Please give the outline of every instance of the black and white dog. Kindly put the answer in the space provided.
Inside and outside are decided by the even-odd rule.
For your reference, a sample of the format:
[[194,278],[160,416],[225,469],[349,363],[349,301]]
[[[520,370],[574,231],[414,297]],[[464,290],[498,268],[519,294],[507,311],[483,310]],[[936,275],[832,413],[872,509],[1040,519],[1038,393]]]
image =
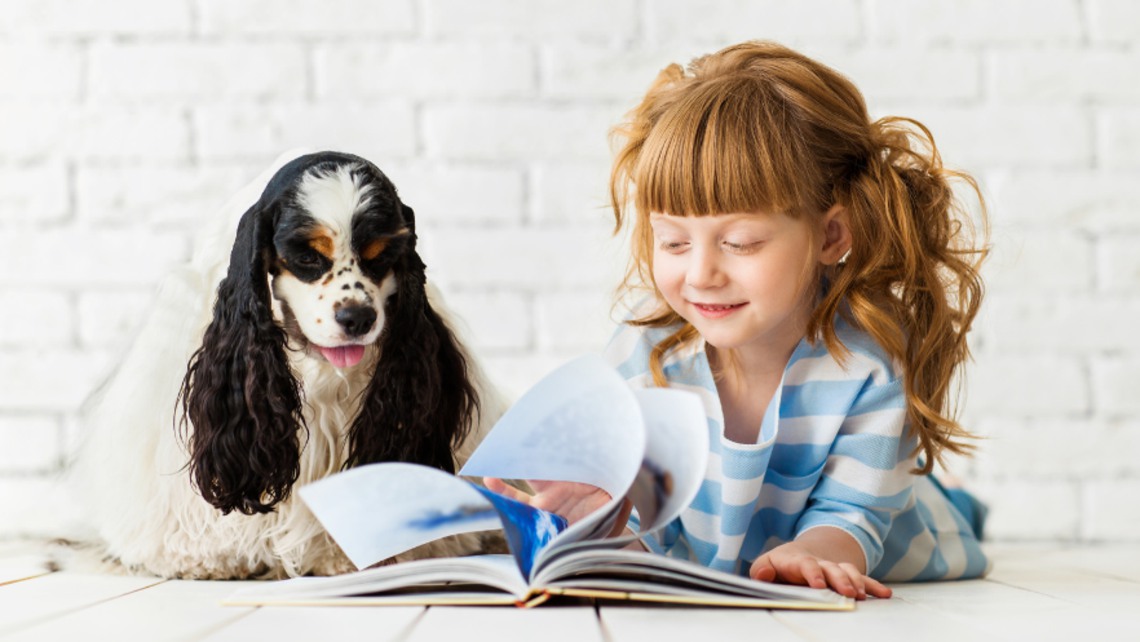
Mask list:
[[[415,462],[454,472],[505,406],[451,329],[437,295],[425,282],[425,266],[417,253],[415,217],[386,176],[369,161],[348,154],[325,152],[295,157],[255,183],[231,203],[228,229],[219,240],[204,245],[189,266],[167,280],[149,319],[125,359],[91,406],[88,436],[71,471],[106,556],[129,568],[166,577],[199,578],[275,577],[345,572],[352,567],[292,490],[344,468],[379,461]],[[479,547],[478,538],[467,536],[437,542],[408,553],[406,558],[468,553]]]

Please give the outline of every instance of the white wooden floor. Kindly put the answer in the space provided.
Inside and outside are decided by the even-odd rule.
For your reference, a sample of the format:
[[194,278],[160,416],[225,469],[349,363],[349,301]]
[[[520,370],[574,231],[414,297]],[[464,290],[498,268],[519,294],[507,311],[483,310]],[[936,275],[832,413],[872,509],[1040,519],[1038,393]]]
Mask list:
[[811,640],[874,640],[979,642],[991,640],[1140,640],[1140,546],[1066,548],[1035,545],[991,547],[996,569],[986,580],[894,586],[894,599],[862,602],[853,613],[823,613],[596,605],[574,606],[548,605],[529,610],[512,608],[366,608],[243,608],[219,606],[218,601],[236,589],[237,583],[176,581],[46,571],[44,555],[30,544],[0,544],[0,640],[232,641],[351,640],[479,642],[539,641],[543,642],[642,641],[718,642],[732,640],[792,641]]

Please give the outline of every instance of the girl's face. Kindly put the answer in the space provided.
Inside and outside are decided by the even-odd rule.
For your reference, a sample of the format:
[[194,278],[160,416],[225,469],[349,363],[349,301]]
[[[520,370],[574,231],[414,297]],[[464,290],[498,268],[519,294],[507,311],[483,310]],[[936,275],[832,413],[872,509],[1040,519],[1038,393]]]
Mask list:
[[815,287],[815,266],[819,258],[809,221],[793,219],[783,214],[748,213],[690,217],[654,213],[649,217],[654,239],[653,274],[657,287],[671,308],[692,325],[708,343],[718,349],[757,350],[786,349],[802,338],[810,311]]

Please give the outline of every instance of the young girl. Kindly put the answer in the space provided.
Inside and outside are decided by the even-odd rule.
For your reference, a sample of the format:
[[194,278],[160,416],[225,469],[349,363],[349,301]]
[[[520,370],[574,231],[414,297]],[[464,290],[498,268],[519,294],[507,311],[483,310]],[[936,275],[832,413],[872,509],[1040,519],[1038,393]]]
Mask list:
[[[947,179],[959,179],[979,193],[972,178],[943,168],[929,131],[914,120],[893,117],[870,122],[862,96],[846,77],[815,61],[774,43],[749,42],[697,59],[688,68],[666,67],[623,125],[610,185],[618,228],[632,223],[632,259],[624,293],[643,285],[649,292],[607,348],[607,355],[633,386],[672,386],[699,392],[705,403],[712,440],[706,479],[697,498],[677,522],[645,541],[651,550],[762,580],[828,587],[853,598],[891,595],[881,582],[980,577],[989,565],[978,543],[984,508],[965,493],[947,494],[929,474],[944,452],[965,453],[969,435],[950,414],[953,375],[969,356],[966,337],[983,293],[977,267],[985,253],[964,234],[971,228],[956,202]],[[539,483],[529,502],[573,518],[605,499],[575,485]]]

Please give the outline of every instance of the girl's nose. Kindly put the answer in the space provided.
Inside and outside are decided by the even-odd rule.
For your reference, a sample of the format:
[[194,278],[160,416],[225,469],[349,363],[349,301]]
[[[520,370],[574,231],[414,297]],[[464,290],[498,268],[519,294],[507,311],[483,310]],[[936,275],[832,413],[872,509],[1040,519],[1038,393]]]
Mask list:
[[686,274],[686,282],[690,287],[699,288],[707,288],[716,287],[722,284],[723,276],[720,270],[715,253],[700,249],[695,249],[690,252],[690,260]]

